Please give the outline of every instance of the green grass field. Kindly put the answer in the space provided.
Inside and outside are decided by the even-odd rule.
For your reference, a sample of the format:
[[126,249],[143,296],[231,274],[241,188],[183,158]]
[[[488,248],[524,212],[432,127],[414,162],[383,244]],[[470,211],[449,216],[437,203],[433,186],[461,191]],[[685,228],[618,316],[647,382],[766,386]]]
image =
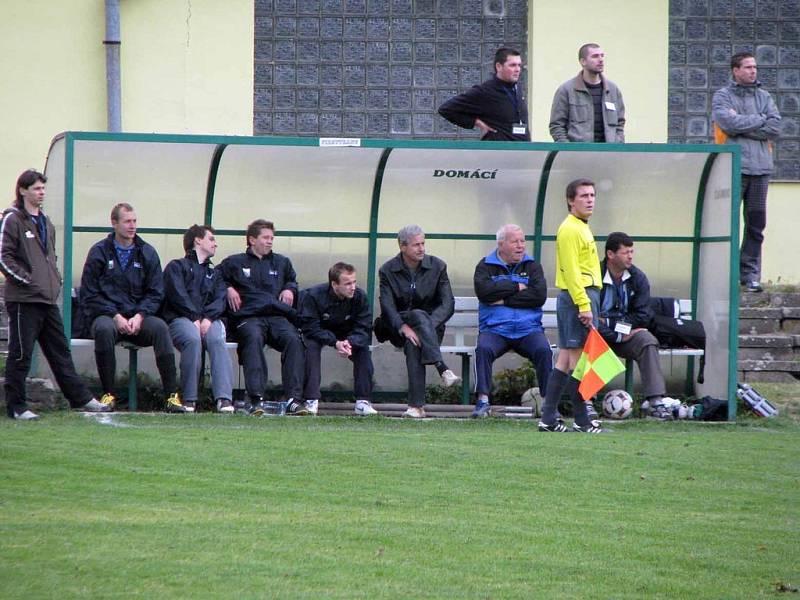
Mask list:
[[735,424],[627,422],[600,436],[536,433],[534,421],[410,421],[382,418],[255,418],[213,416],[120,415],[105,425],[79,414],[53,413],[37,423],[0,421],[0,597],[5,598],[616,598],[774,598],[800,581],[800,424],[786,416],[769,421],[744,418]]

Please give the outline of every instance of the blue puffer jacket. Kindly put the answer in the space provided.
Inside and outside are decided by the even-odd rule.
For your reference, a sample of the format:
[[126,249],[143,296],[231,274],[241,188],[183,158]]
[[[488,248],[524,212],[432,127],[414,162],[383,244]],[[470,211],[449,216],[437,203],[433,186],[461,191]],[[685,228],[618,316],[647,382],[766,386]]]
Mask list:
[[[542,306],[547,298],[547,286],[542,267],[526,254],[517,265],[507,265],[498,257],[496,249],[480,261],[476,267],[474,277],[474,288],[479,301],[479,331],[490,332],[512,339],[522,338],[535,331],[542,332]],[[523,290],[519,290],[518,283],[524,283],[527,287]],[[499,300],[503,300],[503,304],[493,304]]]

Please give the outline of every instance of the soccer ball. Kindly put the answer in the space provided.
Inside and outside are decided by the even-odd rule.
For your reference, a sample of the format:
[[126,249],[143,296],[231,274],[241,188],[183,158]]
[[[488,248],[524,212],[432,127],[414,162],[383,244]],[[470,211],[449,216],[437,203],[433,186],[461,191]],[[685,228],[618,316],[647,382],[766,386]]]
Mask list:
[[633,401],[630,395],[625,390],[611,390],[604,397],[602,403],[603,412],[606,417],[614,419],[626,419],[633,413]]

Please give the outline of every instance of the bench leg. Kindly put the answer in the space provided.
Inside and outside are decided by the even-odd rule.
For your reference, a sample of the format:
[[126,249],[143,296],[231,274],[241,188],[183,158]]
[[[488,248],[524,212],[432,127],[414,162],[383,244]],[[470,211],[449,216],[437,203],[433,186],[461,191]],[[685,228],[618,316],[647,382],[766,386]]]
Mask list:
[[467,405],[471,404],[470,399],[470,377],[471,373],[470,366],[470,354],[461,354],[462,364],[462,381],[461,402],[463,405]]
[[629,359],[626,359],[625,366],[625,389],[632,398],[633,392],[633,380],[634,376],[633,367],[633,361]]
[[128,395],[128,406],[130,412],[135,412],[137,409],[137,384],[138,362],[138,348],[132,347],[129,350],[129,372]]

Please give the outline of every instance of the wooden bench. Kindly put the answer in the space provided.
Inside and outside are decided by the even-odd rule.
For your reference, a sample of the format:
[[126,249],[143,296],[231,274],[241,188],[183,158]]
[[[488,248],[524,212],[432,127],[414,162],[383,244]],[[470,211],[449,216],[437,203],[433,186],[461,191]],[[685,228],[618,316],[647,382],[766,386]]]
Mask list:
[[[477,340],[478,330],[478,310],[479,302],[477,297],[455,297],[455,312],[447,323],[446,340],[453,343],[441,346],[441,352],[462,356],[462,383],[461,400],[462,404],[471,404],[471,360],[475,353],[475,343],[467,343],[468,338]],[[556,298],[547,298],[543,307],[542,323],[551,340],[557,338]],[[686,348],[659,348],[659,356],[679,357],[684,356],[691,357],[704,355],[704,350]],[[635,361],[626,359],[625,388],[631,394],[633,386],[633,365]],[[682,299],[680,303],[680,317],[691,319],[692,300]],[[557,346],[551,342],[551,347],[557,353]]]

